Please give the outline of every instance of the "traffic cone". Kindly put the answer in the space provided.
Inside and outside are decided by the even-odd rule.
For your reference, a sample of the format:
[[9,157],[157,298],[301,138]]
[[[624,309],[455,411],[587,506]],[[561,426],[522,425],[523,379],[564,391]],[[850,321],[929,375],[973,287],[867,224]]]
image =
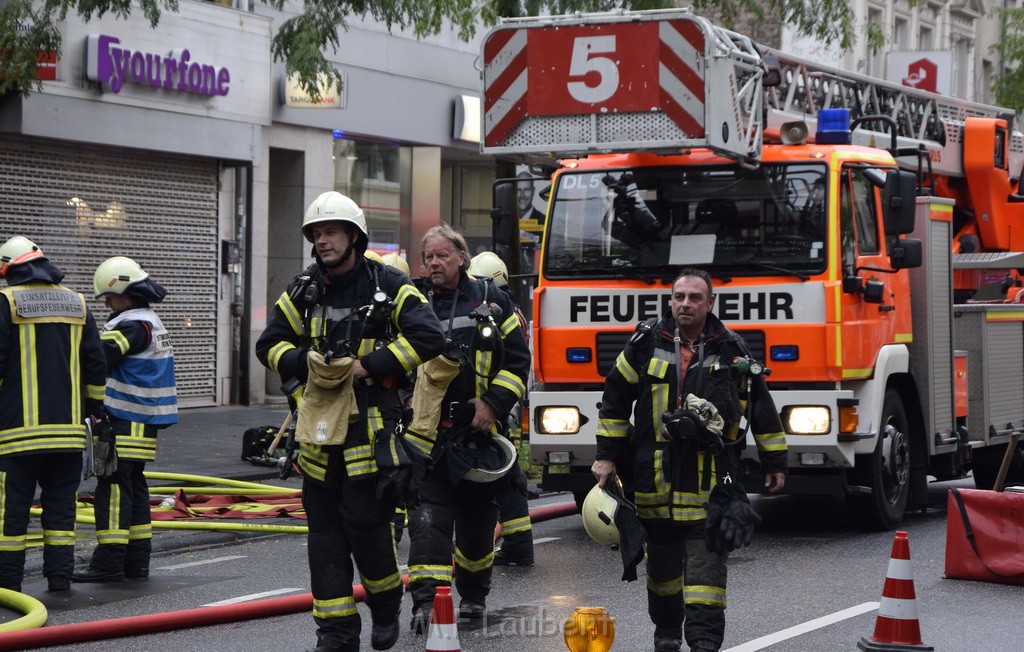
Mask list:
[[862,637],[858,644],[858,649],[873,652],[896,652],[909,650],[920,651],[929,651],[935,648],[922,644],[909,550],[909,543],[906,531],[896,531],[890,559],[877,616],[874,633],[871,638]]
[[458,636],[458,632],[454,617],[454,609],[450,586],[438,586],[435,594],[426,644],[425,652],[462,652]]

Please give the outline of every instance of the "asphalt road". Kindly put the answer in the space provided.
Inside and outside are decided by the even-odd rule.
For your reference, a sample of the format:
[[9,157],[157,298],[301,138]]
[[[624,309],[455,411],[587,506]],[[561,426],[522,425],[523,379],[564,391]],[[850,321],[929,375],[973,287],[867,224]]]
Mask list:
[[[753,545],[731,557],[725,650],[733,652],[854,650],[861,637],[872,635],[893,541],[892,532],[864,533],[849,529],[841,501],[785,497],[754,500],[766,521]],[[458,625],[461,648],[467,652],[549,652],[567,649],[562,640],[562,624],[577,606],[604,606],[616,619],[615,650],[634,652],[653,649],[643,582],[621,583],[619,555],[588,540],[577,514],[535,525],[537,566],[527,569],[501,569],[495,576],[486,620]],[[268,600],[299,596],[309,591],[304,539],[299,535],[268,535],[243,538],[196,536],[195,545],[162,552],[153,559],[153,575],[148,581],[127,581],[112,585],[77,585],[67,594],[47,594],[41,577],[26,581],[25,592],[40,598],[49,610],[48,626],[106,621],[127,616],[168,612],[171,623],[184,611],[232,601],[252,609]],[[944,579],[945,521],[945,484],[932,488],[932,508],[908,516],[901,529],[908,531],[920,626],[924,642],[937,650],[1015,652],[1024,649],[1024,588]],[[303,612],[196,628],[90,642],[76,642],[56,648],[79,650],[191,650],[212,652],[301,650],[314,647],[312,617]],[[403,603],[403,632],[395,650],[422,652],[426,641],[405,631],[411,602]],[[572,500],[567,494],[533,501],[531,507]],[[407,540],[399,545],[399,560],[407,558]],[[105,629],[121,632],[125,626],[115,623]],[[368,631],[363,638],[363,650],[370,650]]]

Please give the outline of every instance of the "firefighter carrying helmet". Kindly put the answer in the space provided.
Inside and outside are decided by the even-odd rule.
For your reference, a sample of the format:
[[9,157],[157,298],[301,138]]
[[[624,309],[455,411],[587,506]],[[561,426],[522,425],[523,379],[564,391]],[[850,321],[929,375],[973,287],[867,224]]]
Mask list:
[[116,256],[107,259],[100,264],[94,273],[93,281],[95,294],[97,298],[107,294],[120,295],[130,295],[144,300],[148,302],[160,302],[166,295],[166,290],[152,279],[146,271],[133,259],[123,256]]
[[397,268],[405,274],[410,275],[410,269],[408,264],[405,259],[396,252],[392,252],[382,256],[382,262],[387,265]]
[[468,274],[480,278],[491,277],[497,286],[502,287],[508,285],[508,274],[507,267],[503,260],[493,252],[485,251],[478,254],[471,259]]
[[302,227],[303,234],[309,242],[313,243],[312,225],[321,222],[335,221],[348,222],[357,227],[358,233],[352,245],[358,251],[365,252],[368,244],[368,234],[365,216],[361,208],[350,198],[336,191],[321,193],[311,204],[305,212]]
[[[517,453],[515,445],[507,438],[497,433],[473,431],[475,436],[467,438],[459,434],[453,435],[453,443],[446,453],[452,457],[449,461],[449,472],[453,474],[451,478],[454,484],[459,479],[477,483],[490,483],[498,480],[505,476],[517,461]],[[466,433],[472,430],[469,425],[464,427]]]
[[[615,515],[621,504],[603,487],[595,485],[586,496],[581,510],[581,514],[585,530],[592,540],[613,550],[618,549],[620,542],[620,533],[615,521]],[[611,483],[618,482],[617,478],[607,481],[606,486]]]
[[27,238],[20,236],[14,236],[6,241],[0,248],[0,277],[5,276],[9,268],[13,266],[22,264],[34,259],[45,258],[45,255],[41,249]]

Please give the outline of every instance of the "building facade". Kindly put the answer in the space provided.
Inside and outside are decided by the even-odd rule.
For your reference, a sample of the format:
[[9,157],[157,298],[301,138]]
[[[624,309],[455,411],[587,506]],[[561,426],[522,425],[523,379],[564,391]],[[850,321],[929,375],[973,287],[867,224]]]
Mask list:
[[[315,102],[287,77],[283,62],[271,60],[270,41],[279,26],[302,6],[296,3],[280,12],[250,0],[181,0],[178,13],[164,13],[156,30],[141,16],[63,22],[63,53],[38,93],[0,98],[0,241],[17,234],[34,239],[67,274],[66,284],[92,298],[91,273],[105,257],[122,254],[134,257],[170,291],[160,310],[175,342],[180,400],[185,407],[282,400],[278,380],[257,362],[252,346],[285,285],[311,261],[310,247],[299,231],[305,207],[320,193],[335,189],[352,197],[366,212],[371,245],[378,252],[396,251],[406,257],[415,276],[420,270],[419,241],[426,230],[444,220],[464,232],[475,251],[489,247],[491,194],[496,162],[479,154],[479,35],[467,43],[450,34],[420,39],[353,16],[329,59],[344,78],[344,88]],[[1002,24],[980,0],[958,2],[858,0],[854,5],[859,25],[877,21],[890,37],[886,50],[870,52],[863,38],[847,54],[823,48],[768,20],[733,26],[760,42],[843,68],[886,78],[897,55],[934,52],[945,63],[949,95],[992,103],[989,87],[1001,65],[989,46],[1002,37]],[[93,299],[90,305],[102,321],[106,308]]]

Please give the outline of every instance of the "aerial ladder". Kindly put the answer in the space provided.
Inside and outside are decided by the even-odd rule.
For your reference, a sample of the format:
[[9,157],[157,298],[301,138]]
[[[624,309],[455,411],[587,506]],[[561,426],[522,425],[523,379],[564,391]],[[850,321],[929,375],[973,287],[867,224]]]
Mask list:
[[[530,396],[532,460],[544,468],[543,487],[583,495],[589,490],[603,380],[636,323],[665,314],[671,281],[681,265],[703,266],[716,280],[716,312],[773,371],[768,383],[786,429],[791,473],[785,489],[792,493],[845,495],[857,520],[870,527],[894,527],[908,506],[925,504],[927,476],[953,480],[974,469],[978,486],[991,485],[1009,441],[1024,430],[1024,310],[1012,303],[1024,294],[1024,196],[1019,195],[1024,142],[1008,109],[943,96],[809,61],[762,45],[682,9],[508,19],[485,36],[482,51],[482,152],[529,164],[551,175],[540,275],[533,297],[534,386]],[[493,217],[516,213],[499,187]],[[817,207],[811,236],[802,231],[813,203]],[[723,199],[733,210],[701,208]],[[827,200],[813,200],[819,181]],[[1024,465],[1009,474],[1024,480]]]
[[[891,149],[902,167],[917,171],[922,189],[957,200],[957,235],[954,242],[957,269],[1024,268],[1024,196],[1017,195],[1024,158],[1024,134],[1013,129],[1014,113],[1004,108],[948,97],[820,64],[754,43],[750,38],[678,9],[509,19],[489,35],[484,48],[484,153],[550,166],[555,160],[615,151],[679,152],[700,146],[749,165],[758,165],[764,142],[781,142],[787,129],[803,124],[812,135],[822,109],[846,108],[854,125],[864,125],[852,132],[852,144]],[[529,74],[553,65],[533,65],[530,57],[556,58],[558,45],[544,43],[527,50],[528,27],[580,28],[581,21],[589,25],[615,24],[620,30],[624,21],[634,21],[637,34],[654,31],[664,58],[656,78],[647,70],[643,85],[661,90],[656,107],[618,106],[574,115],[545,111],[545,103],[528,96],[531,82],[540,94],[548,88],[531,80]],[[568,73],[578,72],[579,81],[570,82],[572,99],[582,106],[608,100],[620,74],[601,74],[610,35],[594,36],[572,52]],[[665,67],[672,60],[687,73],[672,75]],[[587,74],[602,79],[596,86],[587,84]]]

